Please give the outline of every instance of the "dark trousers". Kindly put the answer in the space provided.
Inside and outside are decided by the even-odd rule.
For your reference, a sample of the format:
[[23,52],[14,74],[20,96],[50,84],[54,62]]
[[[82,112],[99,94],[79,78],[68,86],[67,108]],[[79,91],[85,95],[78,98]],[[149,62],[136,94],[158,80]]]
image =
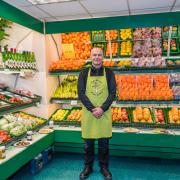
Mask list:
[[[109,138],[102,138],[98,139],[98,151],[99,163],[101,167],[106,166],[104,167],[108,167],[109,157]],[[94,145],[95,139],[84,139],[85,143],[85,165],[89,166],[93,166],[94,156]]]

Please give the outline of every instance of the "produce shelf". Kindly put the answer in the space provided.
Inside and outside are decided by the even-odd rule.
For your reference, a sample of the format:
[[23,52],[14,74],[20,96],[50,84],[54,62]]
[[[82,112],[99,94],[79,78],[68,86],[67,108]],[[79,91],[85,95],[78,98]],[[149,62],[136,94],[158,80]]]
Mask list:
[[153,105],[160,105],[158,104],[162,105],[164,104],[164,105],[168,104],[166,105],[180,104],[180,100],[176,100],[164,101],[156,101],[151,100],[147,101],[116,101],[116,104],[140,104],[138,105],[145,104],[153,104],[151,105],[155,104]]
[[[180,72],[180,66],[177,66],[173,67],[161,67],[163,68],[154,67],[150,68],[146,67],[139,68],[135,67],[123,68],[115,67],[111,67],[111,68],[115,74],[128,74],[132,73],[130,74],[143,73],[171,73]],[[74,75],[78,75],[80,73],[80,69],[79,71],[69,71],[53,70],[55,71],[50,71],[48,72],[52,75],[68,75],[66,74],[71,75],[71,74]]]
[[[139,104],[137,105],[144,104],[148,104],[146,105],[150,104],[159,105],[159,104],[161,105],[165,104],[164,105],[168,104],[166,105],[180,104],[180,100],[176,100],[164,101],[155,101],[151,100],[147,101],[121,101],[117,100],[115,101],[114,101],[112,105],[115,106],[113,105],[129,104]],[[51,98],[50,102],[53,103],[72,103],[73,101],[77,101],[77,103],[80,103],[80,100],[76,99],[69,99],[55,98]]]

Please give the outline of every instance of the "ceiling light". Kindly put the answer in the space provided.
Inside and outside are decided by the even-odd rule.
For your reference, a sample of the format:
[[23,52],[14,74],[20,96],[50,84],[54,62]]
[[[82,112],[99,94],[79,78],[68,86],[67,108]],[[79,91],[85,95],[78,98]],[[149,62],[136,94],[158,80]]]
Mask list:
[[64,2],[73,1],[77,1],[75,0],[27,0],[33,4],[44,4],[53,3]]

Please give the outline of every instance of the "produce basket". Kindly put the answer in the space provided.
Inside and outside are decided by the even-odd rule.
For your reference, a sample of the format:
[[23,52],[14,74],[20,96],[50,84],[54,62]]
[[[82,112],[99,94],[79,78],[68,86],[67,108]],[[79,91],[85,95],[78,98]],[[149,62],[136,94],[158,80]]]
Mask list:
[[154,119],[156,124],[156,127],[165,128],[169,127],[168,126],[168,123],[166,122],[168,122],[166,114],[166,108],[162,108],[157,107],[153,108]]
[[100,30],[96,31],[91,31],[91,41],[94,42],[104,42],[105,41],[105,37],[104,30]]
[[[131,125],[131,115],[130,108],[126,107],[122,107],[118,108],[120,107],[112,107],[112,125],[116,127],[118,126],[121,127],[130,127]],[[113,111],[113,108],[117,108],[120,109],[121,108],[121,113],[122,113],[122,109],[125,109],[127,112],[128,117],[128,121],[127,122],[119,121],[118,114],[118,112]],[[121,119],[122,117],[122,116],[121,114]],[[116,119],[118,120],[115,120]]]
[[[111,42],[112,56],[113,58],[117,58],[118,57],[119,47],[118,42]],[[106,43],[105,44],[104,54],[105,58],[110,58],[110,52],[109,47],[110,49],[110,45],[108,42]]]
[[[179,44],[178,39],[174,39],[176,38],[172,39],[171,38],[170,49],[170,55],[178,55],[180,51],[179,50]],[[162,47],[163,55],[166,55],[167,53],[167,49],[166,51],[165,46],[169,45],[168,44],[168,39],[163,39]]]
[[[119,44],[119,50],[118,53],[119,51],[118,56],[121,57],[131,57],[133,54],[133,41],[129,40],[125,40],[127,41],[120,41]],[[131,45],[130,49],[131,47],[131,52],[127,52],[129,53],[127,55],[123,55],[121,54],[122,48],[122,46],[120,46],[124,43],[126,44],[123,46],[127,46],[129,45],[127,44],[128,42],[130,47]],[[126,47],[126,49],[127,49],[127,48]]]
[[[148,108],[147,108],[149,111],[151,116],[151,120],[153,121],[147,123],[147,122],[144,121],[140,122],[135,122],[135,119],[133,111],[137,108],[135,107],[131,107],[130,110],[131,114],[130,112],[131,115],[132,125],[136,127],[139,127],[137,126],[142,127],[154,127],[155,123],[155,120],[154,115],[152,111],[152,109]],[[142,107],[143,110],[145,107]]]
[[[49,119],[49,120],[53,120],[55,123],[59,123],[66,120],[67,116],[69,115],[70,111],[72,108],[71,106],[70,108],[64,109],[58,109],[53,113]],[[54,115],[60,110],[66,111],[67,109],[67,112],[65,112],[61,119],[57,119],[53,118],[53,114]]]
[[180,59],[176,58],[178,59],[166,59],[166,65],[169,67],[180,68]]
[[127,29],[120,29],[119,32],[119,40],[121,41],[132,40],[133,38],[133,29],[129,28]]
[[[119,31],[117,30],[106,30],[105,33],[105,40],[107,41],[111,40],[109,41],[113,42],[119,39]],[[110,35],[110,39],[108,38]],[[108,34],[109,32],[109,36]]]
[[[168,38],[169,34],[169,29],[170,27],[169,26],[165,26],[161,29],[163,29],[162,33],[162,37],[164,38]],[[172,28],[172,32],[171,37],[177,37],[179,33],[179,27],[177,26],[173,26]]]
[[[171,120],[169,116],[170,110],[172,113],[171,109],[172,111],[172,107],[170,107],[166,108],[166,112],[165,110],[168,126],[168,128],[173,128],[171,129],[176,128],[180,128],[180,121],[179,119],[176,124],[175,120],[174,122],[171,122]],[[180,111],[180,108],[175,108],[179,111]]]

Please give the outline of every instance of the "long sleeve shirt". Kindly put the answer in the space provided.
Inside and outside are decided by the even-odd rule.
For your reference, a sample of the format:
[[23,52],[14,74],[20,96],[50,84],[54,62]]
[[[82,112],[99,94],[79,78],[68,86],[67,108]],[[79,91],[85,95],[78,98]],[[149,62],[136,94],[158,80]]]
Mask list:
[[82,103],[87,109],[88,110],[92,112],[92,109],[95,108],[91,101],[89,99],[86,95],[86,87],[88,74],[89,68],[90,70],[90,76],[103,76],[104,74],[104,68],[105,68],[107,84],[108,86],[108,96],[104,103],[101,106],[101,107],[105,113],[106,110],[108,110],[116,96],[116,84],[114,75],[113,71],[108,68],[106,68],[102,66],[101,68],[97,69],[95,67],[91,66],[91,67],[86,68],[82,70],[79,76],[78,81],[78,93],[79,99],[80,99]]

